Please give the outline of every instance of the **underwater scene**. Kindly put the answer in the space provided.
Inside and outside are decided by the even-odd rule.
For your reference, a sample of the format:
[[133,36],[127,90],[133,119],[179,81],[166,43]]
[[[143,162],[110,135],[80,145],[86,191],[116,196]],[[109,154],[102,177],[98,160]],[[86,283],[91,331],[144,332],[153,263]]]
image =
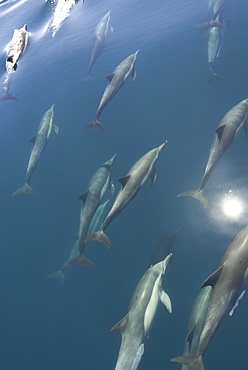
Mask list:
[[248,275],[248,73],[248,50],[247,1],[221,0],[153,0],[0,0],[0,118],[1,306],[0,367],[4,370],[152,370],[229,370],[246,369],[248,340],[247,319],[248,298],[245,292]]

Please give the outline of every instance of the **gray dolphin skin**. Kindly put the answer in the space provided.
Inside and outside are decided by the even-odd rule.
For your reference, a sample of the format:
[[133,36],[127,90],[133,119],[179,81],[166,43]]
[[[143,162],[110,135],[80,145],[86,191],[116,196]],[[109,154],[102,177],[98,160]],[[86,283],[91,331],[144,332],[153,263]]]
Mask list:
[[117,180],[121,183],[122,187],[119,191],[112,207],[105,219],[105,220],[100,230],[90,235],[86,238],[85,243],[91,240],[98,241],[104,243],[110,249],[110,242],[107,236],[104,231],[112,221],[127,205],[138,193],[147,180],[151,177],[151,186],[156,181],[156,175],[155,164],[161,150],[166,145],[167,141],[158,147],[149,151],[144,155],[132,166],[127,175]]
[[99,206],[96,211],[92,219],[88,229],[88,233],[89,235],[96,231],[100,228],[102,224],[102,220],[103,214],[105,210],[106,207],[110,201],[110,199],[108,199],[108,200]]
[[223,19],[223,15],[225,12],[225,11],[227,0],[214,0],[210,2],[209,10],[212,9],[213,14],[210,22],[205,23],[202,29],[205,29],[213,27],[218,27],[222,28],[224,27],[222,23]]
[[229,245],[224,254],[220,262],[218,269],[208,277],[202,285],[202,287],[211,286],[212,290],[208,305],[208,308],[205,323],[200,338],[195,356],[183,356],[171,359],[174,361],[184,364],[190,368],[190,370],[204,370],[202,358],[212,338],[228,310],[236,307],[239,300],[243,294],[241,294],[248,277],[248,225],[238,233],[238,234]]
[[[222,77],[216,73],[215,64],[216,58],[218,58],[220,51],[221,45],[221,41],[222,37],[221,36],[222,30],[218,27],[212,27],[209,29],[208,38],[208,49],[207,47],[208,55],[208,63],[211,74],[211,76],[208,82],[210,83],[211,82],[215,80],[219,80],[223,78]],[[218,15],[217,20],[221,19]]]
[[87,76],[84,80],[89,80],[93,78],[89,75],[91,75],[92,69],[97,59],[98,59],[102,52],[105,46],[105,41],[106,35],[109,30],[113,33],[113,29],[110,25],[110,10],[108,13],[104,15],[96,27],[94,35],[92,39],[93,43],[93,47],[89,66]]
[[13,193],[12,196],[19,194],[27,193],[32,194],[33,190],[29,185],[30,180],[39,162],[41,155],[46,147],[52,130],[53,128],[57,135],[58,131],[58,127],[53,123],[54,115],[54,103],[51,108],[45,112],[41,120],[39,125],[37,134],[30,139],[33,144],[33,146],[27,168],[24,185]]
[[[208,159],[203,178],[199,189],[190,190],[177,195],[177,197],[186,196],[190,196],[200,201],[205,208],[208,206],[208,200],[203,190],[209,178],[222,156],[231,144],[240,128],[244,125],[246,120],[248,109],[248,99],[245,99],[235,106],[228,111],[221,121],[215,133],[210,150]],[[246,132],[246,126],[244,126],[245,130]]]
[[[196,355],[199,342],[200,338],[206,319],[209,301],[211,294],[212,290],[212,286],[206,286],[202,287],[199,293],[196,298],[194,303],[189,317],[188,326],[184,349],[183,356],[188,356],[186,355],[194,356]],[[186,365],[182,365],[182,370],[188,370],[188,367]]]
[[153,265],[163,260],[167,255],[171,253],[174,245],[179,233],[181,230],[183,226],[181,225],[177,230],[170,234],[165,236],[161,239],[153,250],[151,256],[149,263],[149,266]]
[[94,121],[85,127],[84,130],[91,128],[97,128],[103,132],[103,126],[98,120],[102,112],[108,104],[120,89],[123,85],[129,76],[132,75],[132,79],[135,80],[136,76],[135,63],[139,50],[138,50],[133,54],[132,54],[125,59],[115,68],[114,72],[106,77],[108,79],[108,83],[106,87],[102,97],[95,116]]
[[97,170],[91,179],[87,188],[86,192],[82,194],[79,198],[83,201],[80,214],[79,231],[77,237],[77,241],[72,249],[69,257],[59,270],[54,272],[47,277],[50,278],[56,278],[63,282],[65,281],[63,271],[70,266],[74,265],[78,265],[90,267],[93,267],[93,262],[84,256],[85,246],[84,241],[87,235],[88,229],[92,220],[100,205],[100,203],[105,194],[108,188],[110,189],[113,196],[114,191],[114,187],[113,183],[111,179],[111,172],[113,163],[117,155],[114,155],[113,157],[101,165]]
[[29,33],[27,31],[27,26],[25,23],[23,27],[19,29],[15,29],[14,32],[9,48],[6,60],[6,75],[4,83],[6,86],[4,87],[5,93],[1,98],[0,96],[0,100],[17,100],[17,98],[13,95],[9,93],[12,76],[13,72],[15,72],[17,68],[17,62],[24,52],[25,52],[28,42]]
[[102,199],[108,189],[110,189],[113,196],[114,192],[114,186],[111,177],[111,172],[113,163],[117,155],[114,155],[113,157],[101,165],[92,177],[85,193],[81,194],[79,198],[83,203],[81,209],[79,230],[78,241],[78,248],[81,254],[84,254],[85,245],[84,241],[87,235],[88,229],[94,215],[97,209],[100,205]]
[[163,303],[170,313],[172,312],[171,302],[169,297],[162,287],[162,278],[165,273],[167,266],[172,254],[169,254],[164,260],[149,268],[145,273],[139,282],[132,296],[128,310],[128,314],[111,329],[111,333],[118,332],[121,334],[122,338],[121,344],[115,370],[136,370],[138,366],[144,351],[144,343],[151,328],[158,306],[160,300]]

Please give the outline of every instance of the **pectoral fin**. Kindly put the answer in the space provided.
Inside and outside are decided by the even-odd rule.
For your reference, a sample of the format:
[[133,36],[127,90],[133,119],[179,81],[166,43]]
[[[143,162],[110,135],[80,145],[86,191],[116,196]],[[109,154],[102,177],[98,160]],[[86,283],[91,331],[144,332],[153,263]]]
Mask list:
[[137,74],[135,68],[133,68],[132,75],[132,80],[134,81],[136,78]]
[[152,187],[155,182],[157,177],[156,169],[154,167],[151,174],[151,185]]
[[167,293],[162,289],[161,288],[160,295],[160,299],[161,301],[165,306],[169,312],[170,313],[172,313],[172,306],[171,301]]
[[229,313],[229,316],[232,316],[234,312],[234,310],[238,307],[239,303],[240,299],[241,300],[245,293],[245,290],[243,291],[242,292],[238,298],[232,309]]

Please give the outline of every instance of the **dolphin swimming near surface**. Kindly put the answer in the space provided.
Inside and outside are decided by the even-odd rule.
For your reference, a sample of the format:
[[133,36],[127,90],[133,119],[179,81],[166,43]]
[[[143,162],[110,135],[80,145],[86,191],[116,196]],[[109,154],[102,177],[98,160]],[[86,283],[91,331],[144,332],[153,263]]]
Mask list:
[[169,254],[164,260],[149,268],[142,277],[134,291],[128,309],[128,314],[113,327],[110,332],[112,333],[119,332],[122,337],[121,344],[116,365],[115,370],[136,370],[138,366],[144,351],[144,343],[148,335],[156,313],[159,301],[163,303],[170,313],[172,312],[171,302],[169,297],[162,287],[162,278],[165,273],[167,266],[172,254]]
[[[220,262],[218,269],[207,278],[202,285],[202,287],[211,286],[212,290],[208,305],[207,313],[205,322],[199,341],[196,354],[193,356],[183,356],[171,359],[173,361],[184,364],[189,367],[190,370],[204,370],[202,358],[212,338],[219,326],[226,313],[233,307],[233,308],[237,307],[238,301],[243,295],[244,287],[248,277],[248,225],[242,229],[228,246]],[[234,309],[232,309],[230,314],[232,315]]]
[[165,236],[161,239],[153,250],[151,256],[149,263],[149,266],[153,265],[165,259],[166,256],[171,253],[174,245],[179,233],[183,226],[181,225],[176,231],[170,234]]
[[102,224],[102,216],[108,203],[109,203],[110,199],[108,199],[108,200],[99,206],[96,211],[92,219],[88,229],[88,233],[89,235],[91,234],[100,228]]
[[[104,163],[100,166],[92,177],[87,188],[86,192],[82,194],[79,198],[83,201],[81,208],[79,226],[79,231],[77,236],[77,240],[75,244],[72,249],[68,258],[58,271],[56,271],[49,275],[48,278],[56,278],[64,283],[65,279],[63,272],[63,270],[73,265],[78,265],[90,267],[93,267],[93,262],[85,257],[84,253],[85,247],[84,241],[86,237],[93,218],[100,207],[101,207],[99,214],[102,212],[107,202],[100,206],[100,203],[105,194],[108,188],[110,189],[113,196],[114,191],[114,187],[113,183],[111,179],[111,172],[113,163],[117,155],[114,155],[113,157]],[[98,217],[94,222],[99,220],[100,214]]]
[[113,27],[110,26],[110,11],[106,14],[105,14],[97,25],[95,31],[94,35],[92,39],[93,43],[93,50],[92,50],[90,62],[88,70],[87,77],[83,81],[92,79],[91,75],[92,69],[97,59],[98,59],[102,52],[105,46],[105,39],[106,35],[109,30],[113,33]]
[[6,86],[4,87],[5,93],[1,98],[0,96],[0,100],[17,100],[17,98],[13,95],[9,93],[12,76],[12,75],[16,70],[18,65],[17,64],[18,61],[25,51],[28,43],[29,32],[28,34],[27,30],[27,26],[25,23],[23,27],[19,29],[15,29],[14,32],[12,39],[10,43],[8,52],[6,60],[6,75],[4,83]]
[[248,109],[248,99],[245,99],[229,110],[226,114],[222,119],[215,133],[210,150],[208,159],[203,178],[199,189],[190,190],[177,195],[177,197],[186,196],[190,196],[200,201],[206,209],[208,204],[208,200],[203,190],[209,178],[222,156],[231,144],[240,128],[244,125],[245,131],[247,137],[247,129],[245,123],[247,115]]
[[215,1],[211,1],[209,7],[209,13],[211,8],[212,10],[212,17],[210,21],[204,24],[202,28],[203,30],[206,29],[213,27],[218,27],[222,28],[224,27],[222,23],[223,19],[223,16],[225,12],[227,0],[213,0]]
[[[195,356],[198,346],[201,334],[205,323],[208,307],[210,296],[211,296],[212,288],[211,286],[202,287],[199,293],[196,298],[194,303],[189,317],[188,326],[183,355],[184,356],[190,355],[191,356]],[[186,365],[182,365],[182,370],[188,370],[188,367]]]
[[53,128],[57,135],[58,129],[57,125],[55,125],[53,121],[54,117],[54,103],[51,108],[45,112],[41,120],[39,125],[37,134],[30,139],[33,144],[33,146],[27,168],[25,179],[25,183],[22,187],[15,191],[12,195],[27,193],[32,194],[33,190],[29,185],[30,180],[37,166],[41,156],[48,142],[52,130]]
[[[208,55],[208,63],[210,71],[212,75],[208,81],[209,83],[215,80],[219,80],[223,78],[222,77],[216,73],[215,64],[216,58],[218,58],[220,52],[221,44],[221,36],[222,30],[218,27],[213,27],[209,29],[208,36],[208,49],[207,47]],[[216,18],[219,19],[219,16]]]
[[98,120],[101,114],[104,109],[120,89],[123,85],[129,76],[132,75],[132,79],[135,80],[136,76],[135,63],[139,50],[138,50],[133,54],[132,54],[125,59],[115,68],[114,72],[106,77],[108,79],[108,83],[103,94],[96,113],[94,120],[88,125],[84,129],[84,130],[91,128],[97,128],[103,132],[103,126]]
[[95,213],[97,209],[100,205],[102,199],[108,189],[110,189],[113,196],[114,192],[114,186],[111,177],[111,172],[113,163],[117,155],[114,155],[113,157],[101,165],[92,177],[88,186],[85,193],[81,194],[79,198],[83,203],[81,209],[79,230],[78,241],[78,247],[81,254],[85,253],[84,252],[85,246],[84,242],[86,238],[89,226]]
[[161,150],[166,145],[167,141],[158,147],[151,150],[144,155],[132,166],[127,175],[117,180],[121,183],[122,187],[119,191],[112,207],[105,219],[105,220],[100,230],[90,235],[86,238],[85,243],[91,240],[95,240],[104,243],[109,249],[110,245],[110,241],[104,231],[112,221],[127,205],[138,193],[147,180],[151,177],[151,185],[153,185],[156,179],[156,175],[155,164]]

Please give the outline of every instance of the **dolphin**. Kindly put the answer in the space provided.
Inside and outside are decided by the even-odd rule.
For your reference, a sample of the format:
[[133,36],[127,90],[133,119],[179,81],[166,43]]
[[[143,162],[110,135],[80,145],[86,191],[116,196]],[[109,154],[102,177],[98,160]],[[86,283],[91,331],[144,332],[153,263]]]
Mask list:
[[88,229],[88,234],[91,234],[97,230],[101,227],[102,223],[101,219],[107,205],[109,203],[110,199],[108,199],[108,200],[99,206],[96,211],[92,219]]
[[153,185],[156,179],[156,175],[155,164],[161,150],[166,145],[167,141],[158,147],[151,150],[144,155],[132,166],[127,175],[117,180],[121,183],[122,187],[119,191],[112,207],[105,219],[105,220],[100,230],[90,235],[86,238],[85,243],[91,240],[99,241],[105,244],[109,249],[110,245],[110,241],[104,231],[112,221],[127,205],[138,193],[147,180],[151,177],[151,185]]
[[191,190],[182,193],[176,196],[178,197],[185,196],[190,196],[200,201],[205,208],[206,208],[208,204],[208,200],[203,190],[209,178],[222,156],[231,144],[240,128],[244,125],[247,137],[247,129],[245,123],[247,115],[248,109],[248,99],[245,99],[229,110],[222,119],[215,133],[210,150],[208,159],[204,174],[199,189]]
[[86,238],[89,226],[95,213],[97,209],[100,205],[102,199],[106,192],[108,188],[111,189],[112,195],[114,194],[114,187],[113,183],[111,179],[111,171],[113,163],[117,155],[114,155],[113,157],[101,165],[95,173],[91,179],[85,193],[81,194],[79,198],[83,203],[81,208],[78,241],[78,248],[81,254],[84,254],[85,245],[84,241]]
[[17,62],[23,54],[25,52],[28,42],[29,33],[27,31],[27,26],[25,23],[23,27],[19,29],[15,29],[14,32],[12,39],[10,43],[8,52],[6,60],[6,75],[4,83],[7,86],[3,88],[6,92],[1,98],[0,96],[0,100],[17,100],[17,98],[13,95],[9,93],[12,76],[13,72],[15,72],[17,68]]
[[212,19],[208,22],[203,25],[202,29],[207,29],[213,27],[225,28],[224,27],[222,23],[223,19],[223,16],[225,12],[227,0],[213,0],[215,1],[211,1],[209,8],[209,12],[211,8],[212,10]]
[[[216,73],[215,64],[216,59],[219,55],[221,46],[221,29],[218,27],[213,27],[209,29],[208,38],[208,49],[207,47],[208,55],[208,63],[210,71],[212,75],[208,81],[209,83],[215,80],[219,80],[223,78],[222,77]],[[216,18],[219,19],[219,16]]]
[[52,130],[53,128],[57,135],[58,131],[58,127],[53,123],[54,115],[54,103],[51,108],[45,112],[41,120],[39,125],[37,134],[30,139],[33,144],[33,146],[27,168],[24,185],[13,193],[12,196],[19,194],[28,193],[33,194],[33,189],[29,185],[30,180],[37,166],[41,156],[48,142]]
[[161,261],[170,253],[171,253],[172,249],[177,238],[179,233],[183,226],[181,225],[177,230],[170,234],[163,237],[158,243],[152,252],[151,257],[149,262],[149,266],[153,265]]
[[90,75],[91,75],[92,69],[97,59],[98,59],[102,52],[105,46],[105,39],[106,35],[109,30],[113,33],[113,27],[110,26],[110,10],[109,12],[105,14],[97,25],[92,39],[93,43],[93,47],[91,55],[90,63],[88,69],[87,77],[83,81],[92,79]]
[[[199,341],[196,354],[193,356],[183,356],[171,359],[174,361],[184,364],[190,368],[190,370],[203,370],[204,368],[202,357],[206,350],[212,338],[228,310],[237,306],[239,300],[243,295],[244,286],[248,277],[248,225],[240,231],[227,248],[220,262],[218,269],[207,278],[202,285],[202,288],[206,286],[211,286],[212,290],[208,305],[207,313],[205,322]],[[230,313],[233,314],[233,308]]]
[[[196,354],[201,334],[205,323],[208,307],[210,296],[211,296],[212,288],[211,286],[204,286],[200,291],[196,298],[191,311],[188,323],[187,335],[186,336],[184,349],[183,356],[189,355],[193,356]],[[188,370],[188,367],[186,365],[182,365],[182,370]]]
[[115,69],[112,74],[108,75],[106,78],[108,79],[108,83],[103,94],[95,116],[94,120],[88,125],[83,129],[85,130],[91,128],[97,128],[103,132],[103,126],[98,120],[101,114],[104,109],[120,89],[123,85],[129,76],[132,75],[132,79],[135,80],[136,76],[135,63],[139,50],[138,50],[133,54],[132,54],[122,61]]
[[60,27],[62,23],[70,14],[70,12],[72,8],[79,0],[56,0],[54,4],[55,4],[55,7],[54,14],[49,26],[52,30],[52,37],[56,37],[55,36]]
[[121,334],[122,338],[121,344],[115,370],[133,370],[137,369],[140,360],[144,351],[144,343],[148,335],[156,313],[159,301],[163,303],[170,313],[172,312],[171,302],[169,297],[162,287],[162,278],[165,273],[167,266],[172,254],[169,254],[164,260],[149,268],[142,277],[134,291],[128,309],[128,314],[111,329],[110,333],[118,332]]
[[[54,272],[47,277],[50,278],[57,278],[62,282],[66,281],[63,272],[63,271],[70,266],[74,265],[78,265],[90,267],[93,267],[93,262],[85,257],[84,253],[85,247],[84,241],[87,235],[89,227],[92,221],[95,214],[100,206],[100,203],[108,188],[110,188],[113,195],[114,190],[114,186],[111,177],[111,172],[113,163],[117,155],[114,155],[113,157],[104,163],[100,166],[92,177],[87,188],[86,192],[82,194],[79,198],[83,201],[80,214],[79,231],[77,236],[77,240],[71,251],[69,257],[61,267],[59,270]],[[105,206],[107,202],[103,205]]]

